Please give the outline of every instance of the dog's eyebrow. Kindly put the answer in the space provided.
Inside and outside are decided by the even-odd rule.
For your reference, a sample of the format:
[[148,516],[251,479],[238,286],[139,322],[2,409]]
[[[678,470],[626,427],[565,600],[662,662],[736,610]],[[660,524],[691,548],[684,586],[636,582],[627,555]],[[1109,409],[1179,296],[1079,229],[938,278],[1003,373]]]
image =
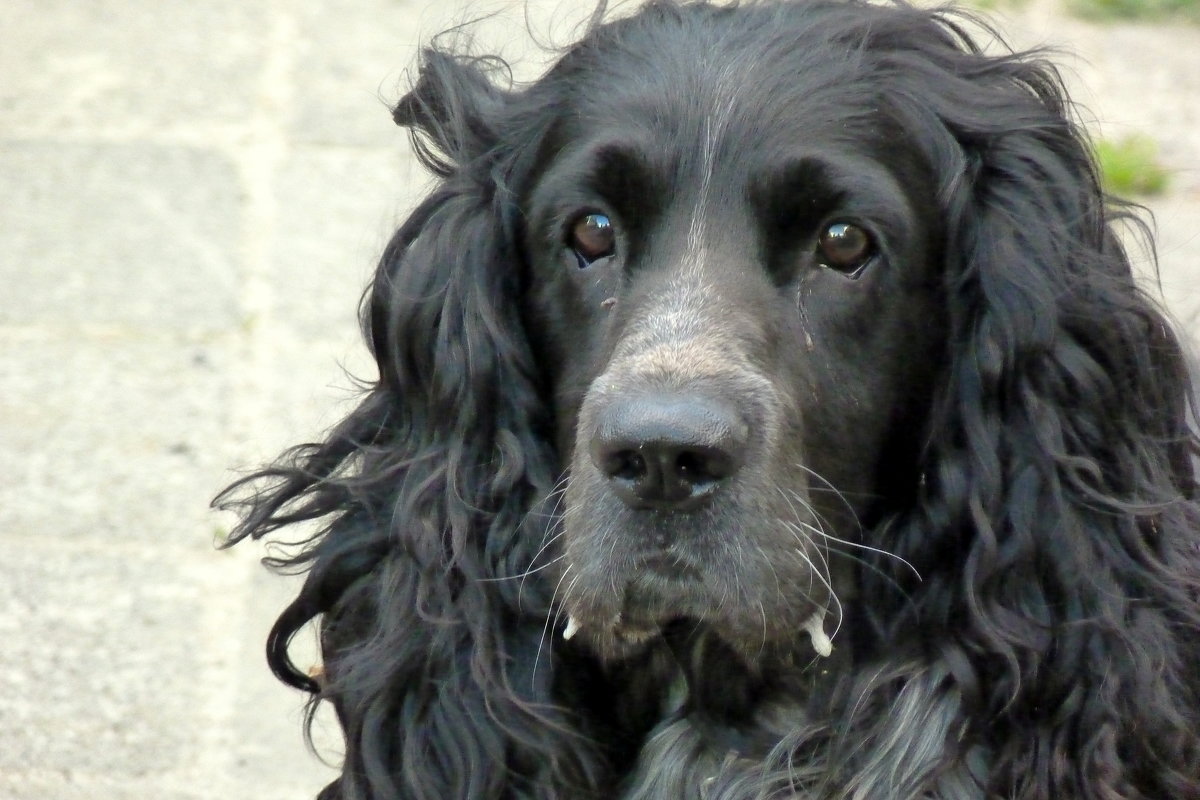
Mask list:
[[[771,169],[762,171],[751,178],[749,189],[751,200],[761,213],[768,214],[783,212],[792,214],[820,216],[842,199],[846,191],[838,177],[837,172],[825,159],[812,156],[803,156],[774,165]],[[802,195],[804,202],[797,202]]]
[[626,142],[610,142],[595,148],[586,177],[592,189],[628,219],[643,218],[652,214],[655,209],[649,207],[654,198],[662,197],[663,181],[643,148]]
[[768,170],[763,170],[751,178],[748,188],[749,199],[766,225],[800,229],[811,228],[832,212],[844,210],[871,217],[891,235],[900,236],[907,226],[912,210],[909,201],[893,176],[873,162],[848,155],[836,157],[804,155],[785,160]]

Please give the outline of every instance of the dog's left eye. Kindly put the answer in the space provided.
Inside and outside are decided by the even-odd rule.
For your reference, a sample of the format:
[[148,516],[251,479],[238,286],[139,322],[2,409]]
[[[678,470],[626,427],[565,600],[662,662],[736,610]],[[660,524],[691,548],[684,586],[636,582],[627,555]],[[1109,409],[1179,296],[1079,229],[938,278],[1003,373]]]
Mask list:
[[875,253],[875,245],[869,233],[861,227],[846,222],[836,222],[827,226],[820,236],[817,245],[817,259],[822,265],[851,277],[855,277]]
[[568,237],[568,244],[576,255],[581,269],[596,261],[615,254],[615,233],[611,219],[606,215],[598,213],[590,213],[581,217],[572,224]]

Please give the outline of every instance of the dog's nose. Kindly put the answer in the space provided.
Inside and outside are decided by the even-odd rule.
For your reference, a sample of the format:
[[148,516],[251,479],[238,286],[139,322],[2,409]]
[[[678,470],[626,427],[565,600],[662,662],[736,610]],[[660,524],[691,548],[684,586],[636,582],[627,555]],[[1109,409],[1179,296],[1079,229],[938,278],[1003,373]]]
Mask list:
[[747,425],[734,410],[710,399],[668,395],[640,397],[614,402],[601,412],[590,445],[590,454],[594,464],[608,478],[615,493],[630,507],[642,509],[690,510],[700,506],[742,465],[748,434]]

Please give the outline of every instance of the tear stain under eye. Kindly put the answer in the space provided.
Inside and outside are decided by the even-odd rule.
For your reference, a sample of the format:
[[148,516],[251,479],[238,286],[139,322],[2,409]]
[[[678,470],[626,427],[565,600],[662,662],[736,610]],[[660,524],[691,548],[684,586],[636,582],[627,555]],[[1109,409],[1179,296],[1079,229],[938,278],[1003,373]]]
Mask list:
[[797,293],[797,306],[800,317],[800,321],[801,327],[804,333],[805,348],[807,352],[813,352],[815,348],[815,343],[810,332],[806,309],[803,302],[803,296],[804,290],[802,287]]

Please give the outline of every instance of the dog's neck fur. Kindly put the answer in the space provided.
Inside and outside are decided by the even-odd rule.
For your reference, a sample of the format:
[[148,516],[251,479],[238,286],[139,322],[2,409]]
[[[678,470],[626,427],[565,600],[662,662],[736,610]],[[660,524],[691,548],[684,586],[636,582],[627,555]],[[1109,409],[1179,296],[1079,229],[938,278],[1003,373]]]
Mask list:
[[[856,731],[843,727],[854,723],[836,714],[837,726],[831,725],[828,712],[843,700],[835,695],[847,692],[854,658],[849,642],[843,642],[830,657],[796,664],[780,658],[754,674],[741,662],[732,661],[711,635],[699,634],[686,643],[669,641],[678,631],[665,635],[674,656],[672,676],[661,685],[661,720],[644,735],[636,760],[620,785],[620,800],[658,800],[665,797],[729,800],[770,795],[771,786],[788,797],[837,796],[852,800],[876,800],[881,797],[911,797],[936,785],[936,797],[977,798],[987,754],[977,745],[968,748],[967,757],[947,769],[943,761],[946,744],[962,735],[953,726],[961,719],[959,694],[942,669],[914,665],[905,690],[893,699],[889,714],[872,715],[870,724]],[[830,745],[836,742],[854,742],[847,752]]]
[[[828,658],[817,655],[803,635],[788,643],[787,648],[767,646],[753,657],[739,653],[700,623],[681,621],[668,625],[637,669],[642,681],[652,681],[650,696],[642,699],[657,706],[657,716],[644,736],[629,776],[622,785],[621,800],[648,800],[652,798],[741,796],[739,787],[760,786],[764,769],[797,730],[822,728],[823,710],[831,704],[841,676],[852,674],[855,654],[848,628],[843,630]],[[856,593],[851,564],[840,570],[836,561],[832,581],[840,602],[851,607]],[[841,606],[834,624],[843,625]]]
[[762,768],[787,735],[810,721],[811,709],[825,704],[838,674],[845,673],[852,658],[849,645],[838,648],[828,660],[810,653],[802,664],[796,654],[770,654],[752,668],[713,635],[684,622],[665,630],[663,640],[672,657],[662,665],[669,670],[659,692],[661,719],[645,736],[633,771],[623,787],[622,800],[647,800],[665,797],[709,797],[721,787],[730,788],[739,784],[753,785],[761,779]]

